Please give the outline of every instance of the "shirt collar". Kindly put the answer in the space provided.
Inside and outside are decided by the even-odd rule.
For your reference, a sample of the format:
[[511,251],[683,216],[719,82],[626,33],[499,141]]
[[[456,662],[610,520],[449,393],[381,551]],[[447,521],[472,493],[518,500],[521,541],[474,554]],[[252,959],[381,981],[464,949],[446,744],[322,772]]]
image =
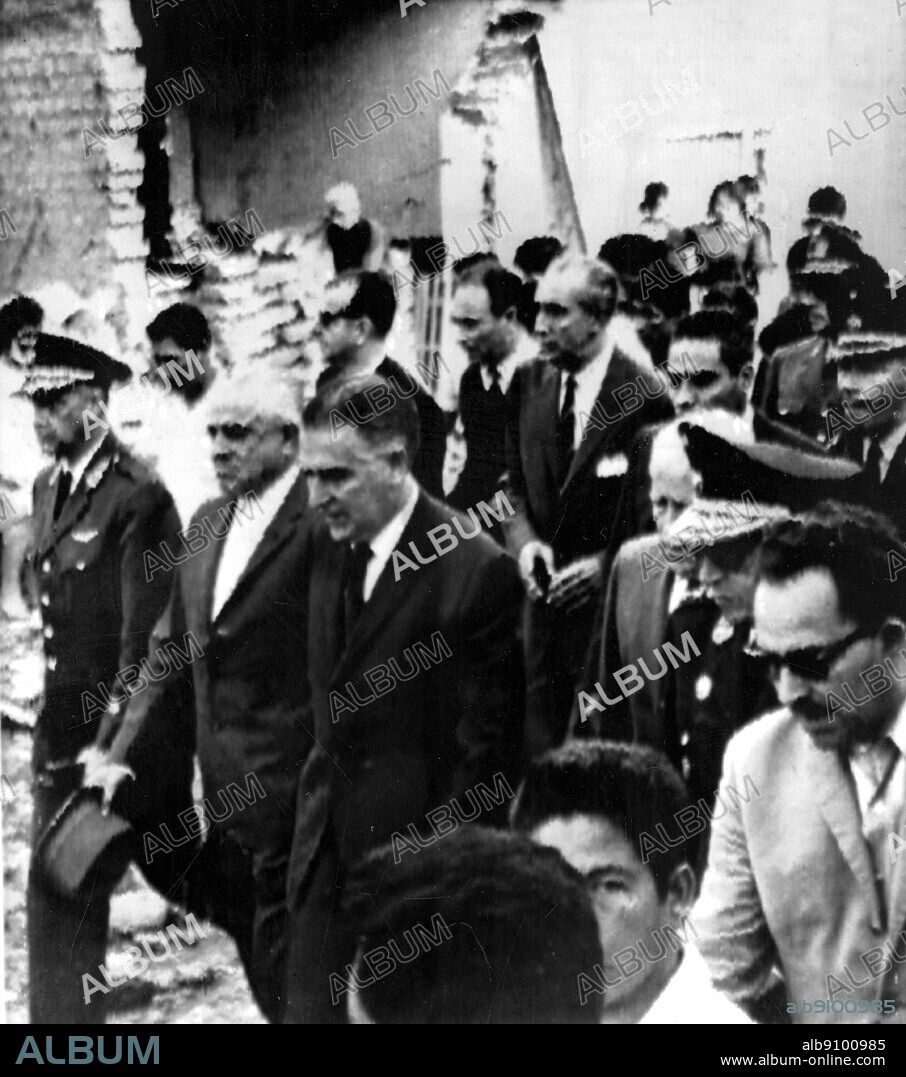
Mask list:
[[301,462],[295,462],[260,495],[256,495],[260,506],[260,515],[266,519],[273,517],[282,505],[301,471]]
[[[506,393],[515,371],[518,366],[534,356],[537,350],[537,344],[526,334],[520,334],[516,347],[506,358],[499,363],[497,368],[500,374],[500,386],[502,393]],[[479,370],[484,390],[489,391],[492,385],[492,379],[489,367],[482,363]]]
[[889,466],[895,453],[906,436],[906,419],[905,419],[890,431],[878,442],[882,457],[886,465]]
[[411,490],[404,506],[368,543],[373,555],[373,564],[383,566],[389,560],[392,552],[396,547],[409,521],[417,503],[420,491],[418,484],[413,480],[411,484]]
[[61,458],[54,473],[54,482],[56,482],[64,471],[70,472],[72,476],[72,484],[69,492],[74,492],[77,488],[89,466],[95,458],[106,440],[107,435],[106,430],[90,449],[72,466],[66,458]]

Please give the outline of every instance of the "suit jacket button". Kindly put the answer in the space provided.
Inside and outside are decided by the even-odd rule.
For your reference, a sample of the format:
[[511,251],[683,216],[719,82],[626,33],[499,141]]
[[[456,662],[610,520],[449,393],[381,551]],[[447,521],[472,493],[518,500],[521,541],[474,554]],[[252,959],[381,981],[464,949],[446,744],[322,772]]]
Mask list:
[[47,607],[50,605],[50,597],[47,593],[42,593],[40,599],[42,606]]
[[46,661],[47,669],[51,672],[55,671],[57,664],[57,660],[55,656],[48,656]]
[[41,568],[43,572],[48,573],[51,571],[51,564],[50,560],[46,559],[42,563]]
[[53,638],[54,630],[52,625],[46,625],[43,630],[43,635],[45,639],[49,639]]
[[80,571],[85,569],[86,562],[83,560],[78,560],[76,563],[76,569]]

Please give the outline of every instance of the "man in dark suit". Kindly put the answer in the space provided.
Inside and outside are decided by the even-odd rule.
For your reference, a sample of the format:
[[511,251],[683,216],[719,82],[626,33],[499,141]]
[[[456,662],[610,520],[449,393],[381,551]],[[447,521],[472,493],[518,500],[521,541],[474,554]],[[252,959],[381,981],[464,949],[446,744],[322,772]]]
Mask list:
[[[161,484],[135,460],[106,428],[87,437],[86,413],[106,403],[111,383],[129,378],[128,366],[71,340],[40,333],[24,388],[35,406],[35,430],[42,449],[57,460],[38,475],[33,489],[34,527],[29,565],[40,604],[46,661],[44,703],[35,725],[33,759],[34,781],[33,847],[37,844],[63,805],[81,785],[82,769],[76,758],[94,740],[99,726],[83,708],[85,693],[102,693],[112,709],[119,705],[110,691],[119,672],[134,667],[147,655],[148,635],[167,601],[171,581],[165,576],[146,581],[143,552],[173,539],[180,525],[171,498]],[[100,867],[89,873],[82,888],[70,898],[56,892],[45,877],[40,859],[33,855],[27,893],[28,921],[30,1020],[35,1023],[104,1023],[104,996],[85,1006],[82,974],[95,974],[105,959],[109,913],[109,892]]]
[[[457,329],[459,341],[470,362],[460,381],[459,411],[465,435],[467,460],[448,502],[461,510],[467,510],[482,501],[492,501],[499,489],[506,466],[506,415],[505,398],[515,370],[536,352],[536,347],[517,318],[523,294],[523,282],[494,261],[471,265],[457,277],[454,287],[454,305],[451,320]],[[502,532],[498,523],[491,534],[502,542]]]
[[[351,270],[342,274],[327,287],[324,309],[314,334],[320,345],[327,367],[319,376],[316,387],[320,390],[340,378],[346,379],[376,374],[387,382],[393,399],[413,398],[418,412],[421,430],[420,447],[411,467],[414,477],[430,496],[443,498],[443,468],[446,449],[446,427],[444,413],[427,390],[405,369],[384,353],[385,343],[393,324],[396,306],[393,284],[384,273]],[[374,409],[371,401],[367,401],[363,414],[351,417],[352,422],[367,422]],[[424,381],[435,375],[420,371]]]
[[843,403],[841,408],[829,411],[827,418],[829,432],[836,436],[836,450],[862,465],[862,472],[858,482],[860,499],[891,518],[901,536],[906,536],[906,335],[889,331],[842,333],[832,354],[837,362],[837,377]]
[[[298,416],[291,387],[258,372],[219,380],[208,400],[212,461],[223,496],[200,507],[176,552],[180,562],[166,626],[159,631],[178,641],[190,633],[203,653],[187,668],[175,670],[132,701],[108,757],[144,774],[166,735],[196,743],[206,807],[215,820],[199,866],[193,865],[190,904],[232,930],[256,1000],[269,1021],[279,1021],[285,1000],[283,977],[286,910],[285,892],[299,770],[312,743],[303,719],[307,703],[304,625],[305,566],[302,557],[309,525],[306,487],[298,459]],[[243,788],[250,802],[239,811],[224,811],[232,790]],[[173,855],[171,851],[145,844],[145,861]],[[146,791],[143,814],[152,816],[153,791]],[[166,571],[159,562],[149,562],[150,575]],[[159,821],[150,818],[143,822],[159,835]],[[198,831],[181,824],[176,837]],[[193,845],[181,854],[186,860],[197,852]]]
[[515,564],[477,525],[464,528],[453,510],[429,498],[412,477],[411,464],[418,447],[418,416],[411,400],[401,400],[366,424],[333,430],[333,413],[360,410],[389,387],[377,377],[333,386],[310,402],[303,415],[305,464],[311,506],[323,516],[324,527],[313,534],[308,635],[313,747],[300,776],[289,892],[291,911],[288,1022],[343,1021],[343,1008],[331,1005],[330,976],[354,960],[356,945],[349,922],[337,912],[350,865],[373,848],[391,841],[399,855],[419,855],[413,833],[428,834],[426,815],[447,814],[440,836],[459,825],[451,814],[461,806],[477,824],[493,825],[505,820],[504,796],[473,809],[476,791],[517,779],[514,770],[521,730],[523,686],[517,627],[522,592]]
[[503,523],[508,547],[517,559],[526,590],[527,748],[534,755],[560,743],[566,734],[569,714],[589,643],[606,563],[615,543],[614,527],[633,437],[644,424],[669,416],[671,408],[653,373],[645,371],[616,348],[608,327],[616,304],[617,282],[611,268],[598,261],[566,258],[553,263],[539,286],[536,330],[541,346],[541,358],[517,370],[510,388],[510,421],[507,431],[508,493],[517,511]]

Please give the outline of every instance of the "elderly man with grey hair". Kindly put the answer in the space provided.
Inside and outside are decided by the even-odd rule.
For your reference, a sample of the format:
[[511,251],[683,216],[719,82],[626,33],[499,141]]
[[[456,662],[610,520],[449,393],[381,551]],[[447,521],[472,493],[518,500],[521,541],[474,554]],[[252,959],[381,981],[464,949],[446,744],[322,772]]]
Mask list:
[[[222,494],[199,509],[174,550],[156,551],[146,561],[147,573],[169,571],[178,563],[170,608],[154,633],[162,640],[194,641],[196,655],[187,667],[154,674],[154,683],[132,699],[105,762],[128,766],[137,777],[124,781],[128,812],[138,834],[146,827],[158,835],[160,819],[154,819],[156,794],[141,777],[154,771],[154,760],[177,743],[198,754],[204,799],[200,818],[179,824],[170,850],[146,841],[138,864],[152,874],[159,860],[179,855],[191,869],[185,898],[194,912],[212,918],[233,933],[257,1003],[271,1022],[282,1018],[286,873],[294,824],[297,777],[312,742],[304,726],[308,707],[305,631],[306,546],[310,520],[305,479],[300,470],[298,412],[295,389],[264,366],[237,377],[221,377],[206,400],[212,463]],[[207,837],[200,856],[194,836]]]
[[525,627],[527,686],[526,749],[534,757],[564,740],[577,683],[582,677],[600,592],[617,535],[616,518],[633,438],[643,426],[672,416],[664,385],[621,351],[614,340],[611,324],[620,286],[612,269],[602,262],[567,254],[550,265],[535,294],[539,309],[535,331],[540,343],[540,357],[516,370],[508,395],[507,461],[508,495],[517,512],[504,525],[508,547],[518,561],[527,596]]

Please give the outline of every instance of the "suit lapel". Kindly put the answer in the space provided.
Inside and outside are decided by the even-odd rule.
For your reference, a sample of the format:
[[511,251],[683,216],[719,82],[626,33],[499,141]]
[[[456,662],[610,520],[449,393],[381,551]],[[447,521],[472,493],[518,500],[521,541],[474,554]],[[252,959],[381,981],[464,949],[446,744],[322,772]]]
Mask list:
[[[386,629],[388,610],[393,610],[398,617],[413,591],[425,586],[425,579],[410,569],[405,570],[397,581],[391,554],[380,575],[373,591],[346,641],[346,645],[335,669],[335,675],[361,655],[377,634]],[[409,542],[414,542],[421,553],[425,553],[424,541],[427,531],[440,521],[432,510],[431,502],[425,493],[421,492],[412,515],[395,548],[414,562]]]
[[108,434],[63,506],[59,519],[54,524],[52,516],[57,486],[56,482],[50,486],[47,502],[47,515],[44,522],[44,532],[45,538],[42,553],[48,548],[57,544],[62,536],[68,532],[86,513],[108,469],[111,465],[114,454],[119,447],[112,435]]
[[860,811],[853,783],[847,777],[842,763],[835,752],[818,750],[809,742],[807,748],[821,812],[862,890],[870,900],[874,925],[879,928],[883,922],[868,848],[860,824]]
[[[637,374],[634,368],[618,349],[614,348],[607,370],[598,393],[590,420],[594,418],[594,426],[590,421],[586,424],[585,437],[581,440],[561,489],[561,495],[587,463],[598,456],[605,442],[613,440],[626,422],[626,416],[618,407],[613,393]],[[617,416],[612,422],[609,418],[615,411]]]
[[543,448],[550,473],[556,481],[557,467],[556,431],[559,417],[560,405],[560,374],[551,364],[546,364],[541,375],[542,382],[537,391],[530,394],[526,418],[526,427],[533,439],[537,437],[537,445]]
[[[269,524],[232,590],[217,615],[216,619],[220,617],[236,602],[252,583],[254,577],[298,531],[307,503],[307,485],[304,474],[300,472],[274,517]],[[243,525],[234,517],[231,527]]]
[[[190,610],[197,616],[197,626],[207,639],[209,636],[216,575],[223,549],[223,539],[214,539],[208,546],[192,557],[181,567],[186,615],[190,617]],[[224,496],[213,503],[205,518],[211,519],[221,511],[231,500]]]
[[881,485],[882,491],[886,494],[901,494],[901,487],[904,471],[906,471],[906,437],[904,437],[893,454],[890,465]]

